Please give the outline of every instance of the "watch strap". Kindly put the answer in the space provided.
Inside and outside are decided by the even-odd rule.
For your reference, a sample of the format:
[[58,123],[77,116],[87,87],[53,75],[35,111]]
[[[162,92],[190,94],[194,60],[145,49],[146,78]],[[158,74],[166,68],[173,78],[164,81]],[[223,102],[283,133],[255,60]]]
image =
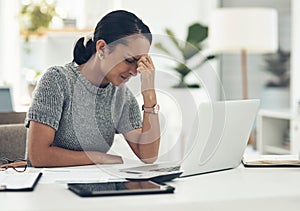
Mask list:
[[151,113],[156,114],[158,113],[160,108],[158,104],[157,104],[152,107],[144,107],[146,106],[142,105],[142,110],[147,113]]

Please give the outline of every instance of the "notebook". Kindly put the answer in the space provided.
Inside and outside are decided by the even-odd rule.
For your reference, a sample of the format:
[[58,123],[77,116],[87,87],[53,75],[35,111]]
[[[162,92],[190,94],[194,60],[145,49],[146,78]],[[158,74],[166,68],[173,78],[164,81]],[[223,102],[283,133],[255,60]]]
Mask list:
[[245,167],[297,167],[299,168],[300,167],[300,163],[299,156],[294,154],[295,155],[257,155],[253,154],[255,155],[244,155],[242,162]]
[[[251,99],[247,100],[238,100],[211,102],[207,102],[200,104],[194,123],[188,133],[188,137],[185,141],[184,146],[184,155],[185,155],[181,161],[174,163],[163,163],[149,164],[133,167],[120,169],[121,172],[135,174],[142,174],[145,172],[158,172],[161,176],[164,171],[167,175],[171,172],[182,172],[179,177],[183,177],[224,170],[235,168],[240,165],[245,150],[247,146],[248,140],[256,118],[259,106],[260,100],[256,99]],[[137,175],[132,177],[136,179]],[[130,175],[126,178],[130,179]]]
[[42,173],[40,172],[25,172],[21,173],[17,172],[9,173],[3,171],[3,172],[0,173],[0,192],[3,191],[33,191],[35,187],[42,175]]

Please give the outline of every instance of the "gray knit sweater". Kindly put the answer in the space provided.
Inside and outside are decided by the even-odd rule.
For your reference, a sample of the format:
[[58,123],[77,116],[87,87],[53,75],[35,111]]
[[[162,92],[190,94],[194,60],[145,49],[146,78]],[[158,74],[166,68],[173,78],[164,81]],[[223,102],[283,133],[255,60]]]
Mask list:
[[123,133],[142,127],[141,115],[137,101],[129,89],[125,86],[117,87],[111,84],[104,88],[100,88],[90,83],[81,73],[73,62],[64,66],[58,66],[48,69],[43,75],[34,93],[34,96],[25,121],[26,127],[29,127],[30,121],[33,120],[48,125],[56,130],[52,146],[61,147],[67,149],[79,151],[83,150],[88,151],[92,150],[94,151],[107,152],[111,147],[115,133]]

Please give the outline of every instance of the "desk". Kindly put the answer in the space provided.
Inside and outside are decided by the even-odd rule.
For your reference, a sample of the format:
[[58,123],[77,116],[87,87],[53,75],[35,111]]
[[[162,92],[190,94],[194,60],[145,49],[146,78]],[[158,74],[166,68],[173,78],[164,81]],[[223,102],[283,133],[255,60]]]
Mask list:
[[300,168],[273,169],[269,168],[246,168],[240,166],[235,169],[190,177],[177,179],[168,183],[176,187],[175,194],[124,196],[103,197],[87,198],[82,198],[69,191],[65,184],[38,184],[33,192],[0,192],[0,202],[1,210],[39,210],[110,210],[124,211],[171,210],[173,211],[182,210],[188,211],[193,210],[202,211],[211,210],[234,210],[251,211],[255,210],[278,211],[286,210],[291,211],[300,209]]

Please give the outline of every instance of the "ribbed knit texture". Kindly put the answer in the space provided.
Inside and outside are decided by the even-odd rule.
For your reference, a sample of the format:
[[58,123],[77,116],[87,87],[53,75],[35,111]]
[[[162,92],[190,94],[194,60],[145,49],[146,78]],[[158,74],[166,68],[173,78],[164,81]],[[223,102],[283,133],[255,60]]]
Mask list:
[[115,133],[123,133],[142,127],[141,114],[137,101],[129,89],[125,86],[117,87],[111,84],[104,88],[100,88],[90,83],[80,72],[78,68],[72,63],[62,66],[58,66],[48,69],[43,75],[34,93],[34,96],[25,121],[26,127],[29,127],[30,121],[33,120],[48,125],[56,130],[53,146],[57,146],[67,149],[81,151],[81,150],[107,152],[112,145]]

